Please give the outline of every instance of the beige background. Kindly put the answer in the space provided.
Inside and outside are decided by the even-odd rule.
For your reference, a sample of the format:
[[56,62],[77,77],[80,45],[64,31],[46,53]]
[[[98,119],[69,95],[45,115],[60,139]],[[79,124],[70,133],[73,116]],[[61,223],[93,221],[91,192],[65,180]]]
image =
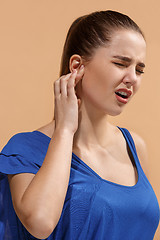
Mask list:
[[[147,144],[149,157],[150,180],[160,202],[160,188],[159,190],[160,177],[159,173],[160,167],[159,139],[160,131],[160,111],[159,107],[160,99],[160,78],[159,80],[160,70],[159,64],[160,48],[160,5],[159,0],[150,1],[142,0],[136,0],[132,1],[124,0],[84,0],[78,1],[70,0],[28,0],[24,1],[20,0],[0,0],[0,122],[0,150],[13,134],[23,131],[31,131],[47,123],[52,119],[53,113],[53,81],[58,78],[60,58],[65,37],[68,28],[73,20],[79,16],[93,11],[110,9],[120,11],[129,15],[141,26],[145,34],[148,43],[147,66],[143,79],[141,88],[137,95],[133,100],[126,108],[123,114],[114,118],[110,118],[110,121],[122,127],[125,127],[136,132],[143,137]],[[155,240],[160,239],[160,229],[156,235]]]

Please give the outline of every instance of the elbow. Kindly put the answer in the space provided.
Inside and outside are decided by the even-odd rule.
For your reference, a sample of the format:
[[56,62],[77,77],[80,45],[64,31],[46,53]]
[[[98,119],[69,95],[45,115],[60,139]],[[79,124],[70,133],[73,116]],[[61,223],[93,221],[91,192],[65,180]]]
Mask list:
[[52,218],[52,220],[49,219],[51,218],[48,218],[43,214],[40,212],[39,211],[36,215],[35,213],[25,218],[24,225],[28,232],[33,236],[39,239],[45,239],[49,237],[54,230],[57,224],[57,222],[55,223]]

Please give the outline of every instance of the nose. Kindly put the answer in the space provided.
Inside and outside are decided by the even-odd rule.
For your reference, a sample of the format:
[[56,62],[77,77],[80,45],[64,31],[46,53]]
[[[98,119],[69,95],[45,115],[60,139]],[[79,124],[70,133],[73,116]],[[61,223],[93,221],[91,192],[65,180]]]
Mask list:
[[138,77],[136,72],[135,68],[131,68],[133,69],[128,69],[123,79],[123,82],[128,88],[136,84],[137,82]]

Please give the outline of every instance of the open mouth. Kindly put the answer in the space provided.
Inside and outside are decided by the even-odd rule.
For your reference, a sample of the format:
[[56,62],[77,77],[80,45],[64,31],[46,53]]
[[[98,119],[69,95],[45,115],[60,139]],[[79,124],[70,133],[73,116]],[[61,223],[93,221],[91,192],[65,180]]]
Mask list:
[[129,98],[128,97],[128,94],[124,92],[115,92],[115,94],[125,99]]
[[118,102],[125,104],[128,102],[129,98],[132,94],[132,91],[128,89],[124,89],[126,88],[122,89],[119,89],[115,92],[117,100],[118,100]]

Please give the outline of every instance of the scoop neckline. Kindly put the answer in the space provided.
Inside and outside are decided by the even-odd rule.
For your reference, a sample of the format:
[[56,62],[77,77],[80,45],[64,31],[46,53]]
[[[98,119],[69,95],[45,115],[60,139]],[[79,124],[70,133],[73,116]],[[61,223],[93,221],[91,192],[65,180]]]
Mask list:
[[81,159],[73,152],[72,151],[72,155],[85,167],[97,177],[101,182],[108,183],[108,184],[116,186],[121,188],[125,188],[132,189],[136,188],[139,183],[139,170],[137,169],[136,168],[137,172],[138,178],[136,183],[133,185],[125,185],[111,181],[103,178],[95,171],[87,164]]
[[[72,151],[72,155],[76,157],[80,163],[84,166],[98,178],[103,182],[106,183],[119,187],[130,189],[134,189],[135,188],[139,185],[140,177],[139,169],[137,165],[137,160],[136,162],[135,157],[137,157],[134,152],[132,148],[130,143],[127,138],[126,135],[120,127],[116,126],[119,130],[123,136],[130,150],[135,163],[137,174],[137,180],[135,184],[133,185],[125,185],[114,182],[103,178],[87,164],[81,159]],[[41,132],[37,130],[32,131],[35,132],[43,136],[44,137],[49,138],[47,139],[51,140],[51,137],[47,136],[46,134]],[[130,160],[131,162],[131,159]]]

